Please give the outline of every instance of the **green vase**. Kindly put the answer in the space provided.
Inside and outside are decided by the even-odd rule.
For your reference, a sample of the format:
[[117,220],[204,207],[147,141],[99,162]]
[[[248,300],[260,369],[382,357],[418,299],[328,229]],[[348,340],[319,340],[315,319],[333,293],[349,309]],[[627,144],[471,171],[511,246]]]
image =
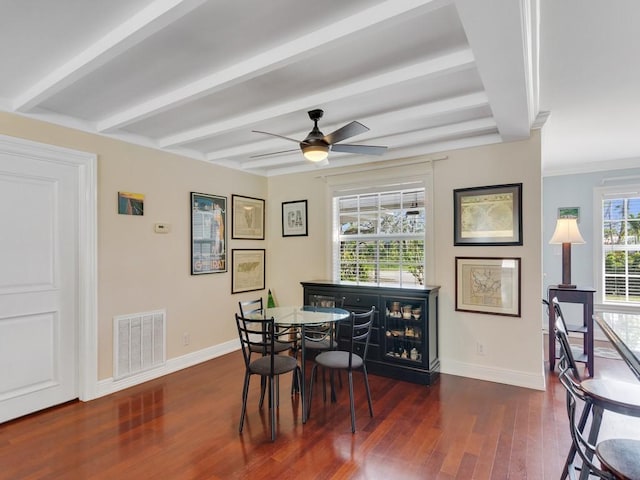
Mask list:
[[272,308],[276,307],[276,305],[270,289],[268,291],[267,308]]

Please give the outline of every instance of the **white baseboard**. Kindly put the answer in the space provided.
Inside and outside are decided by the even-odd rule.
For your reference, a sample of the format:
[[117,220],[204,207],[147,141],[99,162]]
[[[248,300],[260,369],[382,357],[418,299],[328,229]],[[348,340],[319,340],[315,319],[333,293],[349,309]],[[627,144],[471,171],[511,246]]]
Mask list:
[[544,369],[541,361],[540,373],[536,374],[499,368],[489,367],[468,363],[460,362],[453,360],[441,359],[441,373],[488,381],[544,391],[546,389]]
[[97,395],[91,399],[111,394],[116,392],[148,381],[198,364],[240,349],[239,340],[236,339],[211,347],[168,360],[163,366],[129,377],[116,381],[111,378],[98,381]]

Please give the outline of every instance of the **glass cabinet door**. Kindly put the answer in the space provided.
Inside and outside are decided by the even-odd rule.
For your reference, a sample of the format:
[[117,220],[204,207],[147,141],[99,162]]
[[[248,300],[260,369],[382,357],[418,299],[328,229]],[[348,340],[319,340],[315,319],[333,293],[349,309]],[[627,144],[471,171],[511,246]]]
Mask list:
[[380,312],[384,323],[383,355],[386,360],[396,360],[402,363],[424,365],[424,346],[426,332],[425,327],[425,320],[427,313],[427,306],[424,300],[413,298],[384,298],[384,311]]

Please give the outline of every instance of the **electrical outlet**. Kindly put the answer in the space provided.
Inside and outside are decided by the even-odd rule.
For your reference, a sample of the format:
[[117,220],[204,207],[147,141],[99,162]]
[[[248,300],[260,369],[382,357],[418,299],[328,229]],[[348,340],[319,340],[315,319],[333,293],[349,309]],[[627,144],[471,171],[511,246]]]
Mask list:
[[480,342],[477,342],[476,345],[476,351],[477,355],[484,356],[485,354],[485,349],[484,345]]
[[189,345],[190,341],[190,336],[189,332],[185,332],[183,335],[183,345],[185,346]]

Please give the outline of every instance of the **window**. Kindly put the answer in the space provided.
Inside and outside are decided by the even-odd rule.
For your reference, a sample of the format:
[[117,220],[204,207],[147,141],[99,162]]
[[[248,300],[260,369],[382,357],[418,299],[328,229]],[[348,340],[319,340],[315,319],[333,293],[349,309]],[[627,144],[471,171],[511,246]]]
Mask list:
[[620,191],[603,191],[601,197],[601,232],[602,246],[601,250],[603,303],[640,304],[640,195],[636,192],[630,192],[626,187],[627,193]]
[[335,240],[334,249],[334,280],[368,284],[401,286],[423,285],[425,276],[425,240],[426,224],[424,188],[410,188],[402,190],[391,190],[336,196],[333,203]]

